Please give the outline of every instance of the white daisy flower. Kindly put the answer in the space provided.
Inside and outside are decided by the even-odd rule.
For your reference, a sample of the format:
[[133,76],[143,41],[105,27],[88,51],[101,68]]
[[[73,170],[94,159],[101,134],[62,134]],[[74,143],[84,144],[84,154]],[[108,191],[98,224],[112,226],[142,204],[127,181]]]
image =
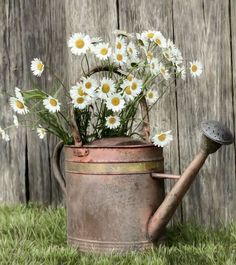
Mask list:
[[114,129],[118,127],[119,127],[120,123],[120,118],[118,116],[114,115],[115,116],[110,116],[106,117],[106,125],[105,123],[106,127],[108,127],[110,129]]
[[86,108],[91,102],[89,97],[87,96],[78,96],[74,98],[73,97],[72,102],[75,108],[77,108],[81,110]]
[[115,92],[115,83],[112,79],[106,78],[104,77],[101,81],[101,83],[99,89],[99,97],[102,97],[100,98],[106,99],[109,95],[110,94]]
[[13,115],[13,122],[17,129],[19,127],[19,123],[18,119],[16,115]]
[[56,112],[60,111],[60,107],[61,103],[58,102],[58,99],[54,98],[51,96],[49,96],[49,97],[43,100],[43,104],[46,109],[50,112],[52,113],[56,113]]
[[2,134],[2,139],[6,141],[6,142],[10,141],[10,138],[8,134],[7,135],[5,131],[4,131],[0,134]]
[[150,66],[149,64],[151,74],[156,75],[160,74],[159,73],[160,68],[159,65],[159,60],[157,58],[153,58],[150,62]]
[[133,95],[136,96],[140,94],[142,90],[142,80],[136,79],[138,78],[133,78],[133,79],[130,84],[130,85],[132,92]]
[[114,34],[118,36],[121,35],[127,37],[133,37],[133,34],[131,33],[127,33],[126,31],[122,30],[114,30],[113,33]]
[[135,59],[137,59],[138,53],[138,51],[134,43],[132,42],[130,42],[127,47],[127,54],[128,54],[130,58]]
[[143,37],[144,38],[151,41],[154,41],[155,35],[155,31],[147,30],[149,31],[145,31],[141,34]]
[[71,98],[76,98],[74,97],[80,96],[82,97],[87,95],[84,91],[83,87],[83,83],[81,82],[77,82],[75,86],[72,86],[70,90],[70,94]]
[[147,47],[149,43],[147,37],[146,38],[145,34],[136,33],[136,37],[138,40],[140,44],[141,41],[141,45]]
[[181,79],[184,80],[186,79],[186,71],[185,66],[180,66],[182,67],[178,66],[177,66],[176,70],[176,74],[179,75],[180,75]]
[[159,70],[165,80],[168,80],[170,77],[170,75],[168,71],[162,63],[160,63],[159,68]]
[[154,55],[152,51],[147,49],[146,47],[140,47],[144,50],[148,63],[150,63],[154,56]]
[[127,80],[131,82],[134,78],[134,75],[130,74],[126,77]]
[[183,63],[183,58],[181,52],[178,48],[176,48],[171,52],[173,53],[173,57],[172,61],[175,65],[179,65],[179,64]]
[[201,75],[203,70],[203,66],[201,62],[197,61],[192,61],[194,62],[190,62],[190,72],[193,77],[196,77]]
[[166,50],[162,50],[164,51],[162,52],[164,57],[166,57],[164,58],[170,62],[174,62],[175,60],[174,56],[171,50],[172,49],[164,49]]
[[132,101],[134,98],[135,97],[134,94],[133,90],[131,88],[131,82],[133,79],[133,78],[129,81],[130,80],[125,80],[121,86],[122,90],[123,90],[123,94],[126,100],[128,101]]
[[96,88],[98,87],[97,81],[91,77],[86,77],[88,78],[83,77],[82,79],[83,83],[83,91],[87,94],[91,96],[94,96]]
[[4,134],[6,135],[2,138],[7,142],[10,141],[10,136],[7,134]]
[[147,101],[149,104],[153,104],[158,100],[159,96],[157,92],[157,91],[151,89],[147,91],[146,96]]
[[92,44],[96,44],[97,43],[102,42],[102,38],[100,37],[92,37],[91,42]]
[[166,44],[166,48],[171,49],[175,49],[176,48],[173,42],[174,41],[172,41],[169,39],[168,39]]
[[17,87],[15,87],[15,92],[16,98],[22,100],[20,101],[24,101],[21,91],[22,90]]
[[106,100],[106,104],[107,108],[115,112],[117,112],[121,110],[125,107],[125,103],[124,99],[120,94],[116,93],[114,94],[109,95],[109,96]]
[[109,47],[109,43],[100,43],[95,46],[94,45],[93,51],[97,58],[101,59],[99,60],[104,60],[108,59],[111,55],[111,47]]
[[116,50],[123,53],[126,49],[127,45],[125,39],[121,37],[117,37],[116,39],[115,46],[115,50]]
[[35,59],[31,61],[31,70],[35,76],[36,76],[40,77],[44,70],[44,65],[40,59],[37,58],[33,58]]
[[25,114],[29,112],[27,105],[26,107],[23,99],[23,98],[21,99],[13,97],[10,97],[10,101],[9,99],[10,105],[15,112],[19,114]]
[[44,139],[44,138],[46,135],[46,129],[41,127],[41,125],[39,125],[39,126],[36,130],[38,135],[40,139]]
[[71,52],[76,55],[78,55],[85,54],[88,50],[89,49],[91,44],[91,40],[89,36],[82,33],[76,33],[72,35],[68,41],[68,47],[71,48]]
[[114,55],[114,61],[121,66],[125,64],[126,63],[128,59],[126,54],[124,52],[120,51],[116,51]]
[[157,31],[156,31],[154,35],[153,40],[155,43],[156,44],[160,47],[162,48],[166,48],[167,44],[166,40],[162,34],[161,32]]
[[7,135],[5,131],[0,127],[0,133],[2,137],[2,139],[6,141],[6,142],[10,141],[10,139],[9,135]]
[[171,135],[171,131],[168,131],[164,132],[158,133],[153,136],[152,140],[155,146],[162,147],[166,146],[168,144],[173,140],[173,136]]

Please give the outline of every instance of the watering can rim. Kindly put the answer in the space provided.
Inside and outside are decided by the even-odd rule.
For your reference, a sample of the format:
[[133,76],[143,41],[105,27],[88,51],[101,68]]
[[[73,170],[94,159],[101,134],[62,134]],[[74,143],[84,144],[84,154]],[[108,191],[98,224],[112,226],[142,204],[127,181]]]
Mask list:
[[[146,148],[151,147],[159,149],[162,149],[162,147],[160,147],[156,146],[151,143],[134,139],[134,138],[127,136],[123,136],[125,137],[106,137],[96,140],[93,142],[82,146],[70,145],[64,145],[65,148],[79,148],[84,149],[82,148],[91,149],[101,148],[104,149],[115,149],[142,148]],[[99,142],[105,141],[104,140],[109,142],[105,142],[104,145]],[[122,143],[121,140],[129,140],[127,141]],[[117,140],[117,142],[115,145],[113,140]],[[98,144],[95,143],[98,142]]]

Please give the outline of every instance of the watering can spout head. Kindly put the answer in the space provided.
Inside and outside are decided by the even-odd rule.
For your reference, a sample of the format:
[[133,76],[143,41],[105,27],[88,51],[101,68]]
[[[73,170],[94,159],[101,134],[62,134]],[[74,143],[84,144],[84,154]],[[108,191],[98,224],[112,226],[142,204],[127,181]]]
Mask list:
[[209,154],[216,152],[222,145],[228,145],[232,143],[233,143],[234,139],[232,134],[228,128],[220,122],[211,120],[212,121],[205,121],[201,123],[201,130],[203,134],[202,133],[201,148],[202,150]]
[[148,234],[149,238],[153,241],[157,240],[163,231],[165,227],[173,215],[176,209],[180,203],[183,197],[188,190],[195,178],[198,172],[203,165],[205,161],[209,154],[216,152],[222,145],[227,145],[233,143],[234,139],[232,134],[228,128],[221,123],[216,121],[206,121],[201,123],[202,138],[201,141],[201,147],[199,152],[194,159],[186,169],[181,176],[172,189],[167,195],[162,203],[156,211],[149,221],[148,226]]

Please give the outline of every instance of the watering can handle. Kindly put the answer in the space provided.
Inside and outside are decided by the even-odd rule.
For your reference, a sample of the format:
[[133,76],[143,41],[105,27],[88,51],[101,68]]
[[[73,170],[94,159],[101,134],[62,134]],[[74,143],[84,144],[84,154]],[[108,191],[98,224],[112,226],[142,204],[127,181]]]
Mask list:
[[64,144],[63,141],[60,141],[55,147],[53,154],[52,161],[52,166],[54,175],[60,186],[60,187],[65,195],[66,195],[66,183],[60,168],[60,160],[61,152],[63,148]]

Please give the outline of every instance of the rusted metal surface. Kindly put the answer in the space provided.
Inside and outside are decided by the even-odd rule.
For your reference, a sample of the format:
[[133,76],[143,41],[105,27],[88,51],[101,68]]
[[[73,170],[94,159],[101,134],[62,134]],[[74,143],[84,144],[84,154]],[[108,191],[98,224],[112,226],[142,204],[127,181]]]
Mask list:
[[[65,149],[65,157],[67,192],[68,242],[83,251],[104,252],[117,251],[142,250],[153,247],[153,243],[147,238],[147,228],[148,222],[151,216],[161,203],[164,197],[164,193],[163,180],[158,180],[151,178],[150,172],[164,172],[163,164],[162,149],[146,144],[137,143],[131,142],[135,145],[117,145],[118,139],[104,140],[106,147],[103,146],[102,142],[97,143],[93,146],[87,146],[83,148],[66,146]],[[88,150],[85,156],[78,156],[73,154],[83,153],[83,149]],[[115,144],[117,148],[112,148]]]
[[188,190],[190,186],[196,177],[200,169],[203,165],[209,154],[216,152],[223,144],[229,144],[233,142],[233,137],[231,133],[228,128],[219,122],[213,121],[215,122],[207,122],[202,125],[202,130],[203,134],[202,137],[201,148],[197,155],[184,172],[174,186],[150,220],[148,227],[148,234],[151,240],[156,240],[161,234],[165,228],[167,224],[173,215],[177,207]]
[[[209,135],[209,130],[213,130],[208,123],[207,132],[203,129],[201,148],[199,152],[181,176],[163,174],[164,166],[161,148],[125,137],[121,138],[110,138],[96,141],[92,144],[83,147],[73,146],[65,146],[66,190],[67,196],[68,242],[83,251],[91,251],[101,253],[115,251],[119,252],[133,250],[143,250],[154,246],[164,231],[166,225],[169,221],[209,154],[216,152],[224,144],[229,144],[233,141],[233,137],[226,138],[223,132],[230,132],[219,123],[214,122],[214,129],[218,128],[217,137]],[[65,190],[65,182],[59,170],[59,155],[62,145],[58,144],[54,153],[54,172],[61,186]],[[164,200],[163,178],[179,178]]]
[[204,163],[209,153],[207,153],[200,151],[195,158],[190,164],[180,178],[175,184],[171,191],[167,195],[165,199],[153,216],[150,220],[148,227],[148,233],[151,240],[156,240],[162,232],[165,227],[173,215],[177,207],[185,194],[194,180],[198,172]]

